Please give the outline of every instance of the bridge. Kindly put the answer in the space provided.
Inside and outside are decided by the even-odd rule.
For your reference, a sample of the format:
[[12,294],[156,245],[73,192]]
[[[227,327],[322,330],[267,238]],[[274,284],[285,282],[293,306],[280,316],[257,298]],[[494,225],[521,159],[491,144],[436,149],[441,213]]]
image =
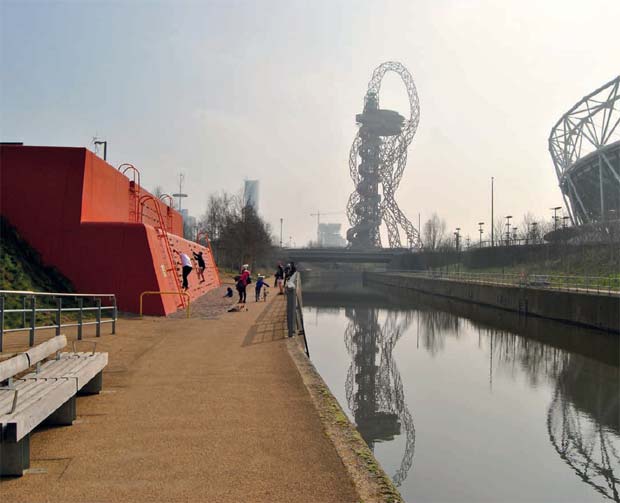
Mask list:
[[395,259],[412,253],[409,249],[403,248],[382,248],[363,250],[353,250],[345,248],[286,248],[282,250],[282,255],[286,260],[296,262],[351,263],[390,263]]

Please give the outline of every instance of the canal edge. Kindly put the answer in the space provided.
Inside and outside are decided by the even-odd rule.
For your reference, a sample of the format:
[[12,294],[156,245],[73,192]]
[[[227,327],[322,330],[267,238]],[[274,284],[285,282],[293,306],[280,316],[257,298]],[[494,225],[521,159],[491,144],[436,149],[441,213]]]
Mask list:
[[312,363],[307,357],[298,337],[287,338],[286,343],[289,353],[299,372],[303,383],[306,388],[319,415],[325,434],[332,443],[352,480],[362,503],[405,503],[401,495],[389,476],[385,472],[378,461],[344,411]]

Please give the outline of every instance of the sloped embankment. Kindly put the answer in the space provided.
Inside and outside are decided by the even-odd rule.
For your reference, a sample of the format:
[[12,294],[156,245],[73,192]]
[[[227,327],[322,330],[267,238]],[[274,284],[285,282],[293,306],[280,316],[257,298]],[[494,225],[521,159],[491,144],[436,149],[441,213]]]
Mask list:
[[[54,267],[44,265],[38,252],[33,248],[20,236],[18,231],[4,217],[0,216],[0,290],[19,290],[49,292],[72,292],[73,288],[70,281],[66,278]],[[7,309],[21,307],[21,298],[10,295],[6,297],[5,304]],[[18,323],[17,317],[8,315],[5,319],[7,329]],[[37,321],[43,321],[45,314],[41,313],[37,315]]]

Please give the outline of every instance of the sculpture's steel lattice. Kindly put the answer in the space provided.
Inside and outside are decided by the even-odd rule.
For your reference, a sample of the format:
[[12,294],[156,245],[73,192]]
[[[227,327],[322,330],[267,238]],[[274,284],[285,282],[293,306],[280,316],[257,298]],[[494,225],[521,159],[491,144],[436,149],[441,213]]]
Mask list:
[[573,224],[578,225],[617,220],[620,218],[620,75],[579,101],[554,125],[549,138],[549,150],[553,160],[565,203]]
[[385,320],[380,320],[378,309],[365,307],[347,308],[345,312],[349,322],[345,332],[345,343],[352,360],[346,378],[345,387],[348,406],[355,419],[356,426],[369,447],[373,452],[376,441],[392,440],[397,435],[404,434],[405,442],[404,451],[400,466],[392,476],[395,485],[400,486],[407,476],[413,464],[415,445],[415,429],[413,417],[406,403],[401,377],[392,354],[396,343],[405,332],[413,319],[410,313],[405,314],[389,311]]
[[[402,247],[400,229],[405,233],[408,248],[413,248],[419,245],[418,231],[407,218],[396,203],[394,195],[402,178],[407,159],[407,149],[413,138],[419,122],[419,100],[412,76],[402,64],[397,62],[386,62],[376,68],[372,75],[365,98],[363,113],[356,116],[356,120],[360,127],[351,147],[349,158],[350,175],[355,185],[355,190],[348,199],[347,214],[351,227],[347,232],[347,239],[352,248],[374,248],[381,247],[380,227],[382,222],[387,226],[389,247],[394,248]],[[406,88],[410,104],[409,117],[407,120],[395,111],[379,109],[379,93],[383,77],[388,72],[394,72],[400,76]]]

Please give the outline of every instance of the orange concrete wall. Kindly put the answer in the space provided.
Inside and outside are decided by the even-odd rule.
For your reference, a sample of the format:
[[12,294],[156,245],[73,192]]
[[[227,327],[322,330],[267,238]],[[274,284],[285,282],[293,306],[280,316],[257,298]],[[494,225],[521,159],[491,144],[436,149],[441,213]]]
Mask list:
[[[170,264],[163,239],[152,225],[156,212],[145,216],[145,223],[130,222],[132,203],[129,179],[85,148],[0,146],[0,212],[41,255],[44,262],[56,267],[71,280],[78,291],[90,293],[115,293],[120,310],[138,312],[140,292],[151,290],[176,290],[175,273],[180,279],[180,271],[166,271],[177,267],[178,255],[174,264]],[[152,211],[156,203],[162,212],[167,226],[174,232],[167,235],[172,246],[191,255],[191,249],[199,249],[198,245],[182,238],[182,216],[156,199],[149,203]],[[190,279],[190,295],[194,298],[219,285],[216,268],[208,249],[203,248],[204,259],[209,265],[208,281],[199,284],[195,279],[195,271]],[[179,297],[150,297],[145,303],[145,314],[167,314],[178,310]]]

